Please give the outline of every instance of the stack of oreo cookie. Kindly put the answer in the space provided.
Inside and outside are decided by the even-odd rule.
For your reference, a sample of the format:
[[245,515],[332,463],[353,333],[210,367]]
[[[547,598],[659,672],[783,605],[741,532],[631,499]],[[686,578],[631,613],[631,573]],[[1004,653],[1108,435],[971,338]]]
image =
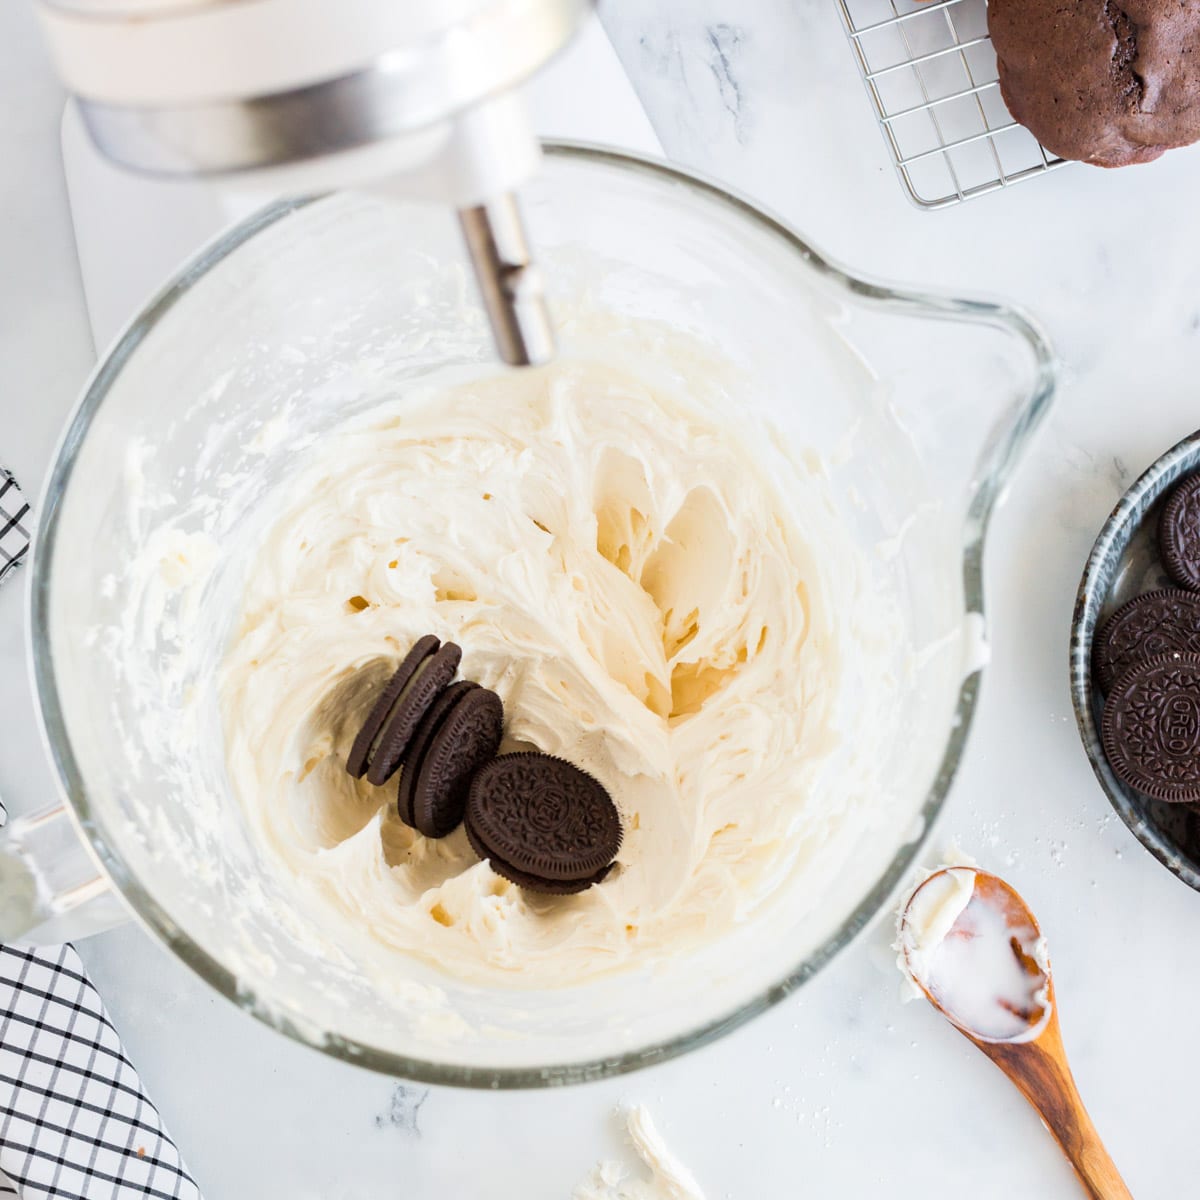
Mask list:
[[382,787],[399,771],[398,809],[401,820],[427,837],[444,838],[466,820],[466,835],[473,849],[500,875],[526,889],[552,894],[577,893],[600,882],[611,869],[622,840],[621,819],[609,794],[597,780],[568,762],[535,751],[497,756],[503,735],[504,711],[499,695],[468,680],[454,681],[463,655],[459,646],[428,635],[418,640],[379,694],[348,753],[346,768],[351,775]]
[[444,837],[461,823],[470,780],[475,770],[497,753],[502,736],[503,708],[498,695],[471,682],[452,683],[463,655],[456,643],[441,644],[435,636],[420,638],[381,692],[353,744],[347,760],[347,772],[380,787],[385,784],[403,767],[399,796],[401,819],[428,837]]
[[1114,774],[1124,785],[1161,802],[1200,803],[1200,475],[1193,475],[1175,488],[1163,509],[1158,531],[1160,556],[1166,572],[1177,587],[1163,588],[1135,597],[1112,614],[1099,631],[1093,648],[1093,668],[1099,688],[1107,696],[1100,729],[1105,753]]

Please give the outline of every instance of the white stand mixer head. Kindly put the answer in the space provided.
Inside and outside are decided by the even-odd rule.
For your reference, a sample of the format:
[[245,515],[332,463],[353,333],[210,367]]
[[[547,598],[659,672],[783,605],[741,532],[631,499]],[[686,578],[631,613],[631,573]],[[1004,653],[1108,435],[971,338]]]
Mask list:
[[107,157],[131,170],[162,175],[201,175],[231,178],[265,197],[377,184],[396,194],[447,203],[460,210],[468,247],[502,359],[517,365],[544,361],[553,354],[554,338],[539,277],[531,261],[513,191],[535,171],[540,154],[516,88],[567,43],[588,11],[588,0],[238,0],[36,0],[60,74],[77,98],[89,134]]

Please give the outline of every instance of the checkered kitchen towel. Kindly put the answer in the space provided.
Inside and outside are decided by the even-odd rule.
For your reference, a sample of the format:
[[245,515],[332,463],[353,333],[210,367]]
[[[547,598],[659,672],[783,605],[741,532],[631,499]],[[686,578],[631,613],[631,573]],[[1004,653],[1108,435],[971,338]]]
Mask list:
[[[73,947],[67,946],[34,949],[0,946],[0,1196],[32,1200],[199,1200],[200,1194],[144,1091],[101,1001]],[[10,574],[29,551],[29,509],[11,475],[0,467],[0,581]],[[0,826],[6,815],[0,804]]]
[[29,527],[31,523],[29,519],[30,509],[10,472],[0,466],[0,581],[4,580],[21,562],[28,553],[30,545]]

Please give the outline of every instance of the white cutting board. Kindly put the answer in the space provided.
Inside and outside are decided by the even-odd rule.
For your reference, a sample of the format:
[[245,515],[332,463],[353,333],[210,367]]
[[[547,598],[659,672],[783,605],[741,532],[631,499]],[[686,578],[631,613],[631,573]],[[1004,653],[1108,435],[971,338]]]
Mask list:
[[[150,180],[114,167],[93,148],[74,105],[68,104],[62,123],[62,150],[81,273],[95,347],[103,351],[145,301],[194,251],[244,212],[211,182]],[[573,44],[527,87],[535,127],[540,136],[601,142],[649,154],[661,155],[660,143],[597,17],[590,15]]]

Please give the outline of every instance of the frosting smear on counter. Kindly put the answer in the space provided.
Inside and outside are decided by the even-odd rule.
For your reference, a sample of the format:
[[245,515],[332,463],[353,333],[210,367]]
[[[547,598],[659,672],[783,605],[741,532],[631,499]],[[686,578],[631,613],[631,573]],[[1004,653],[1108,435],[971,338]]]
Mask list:
[[[835,513],[819,470],[794,463],[773,472],[752,433],[621,371],[592,362],[565,361],[389,403],[325,436],[286,488],[263,541],[245,567],[245,590],[218,680],[228,772],[259,853],[334,942],[386,964],[411,955],[465,982],[535,988],[568,984],[671,956],[716,939],[770,901],[813,907],[821,895],[805,893],[805,865],[849,860],[856,834],[888,800],[877,749],[890,737],[888,608],[871,584],[866,559]],[[462,645],[464,674],[501,695],[506,716],[504,751],[535,748],[574,762],[603,783],[619,808],[625,835],[616,866],[604,883],[572,898],[529,894],[499,877],[471,851],[462,829],[441,840],[426,839],[397,818],[395,784],[378,788],[345,772],[347,751],[379,688],[417,638],[429,632]]]
[[633,1173],[620,1162],[610,1159],[598,1163],[573,1191],[571,1200],[705,1200],[704,1194],[693,1174],[669,1149],[656,1128],[647,1107],[639,1104],[630,1107],[621,1114],[628,1139],[645,1171]]

